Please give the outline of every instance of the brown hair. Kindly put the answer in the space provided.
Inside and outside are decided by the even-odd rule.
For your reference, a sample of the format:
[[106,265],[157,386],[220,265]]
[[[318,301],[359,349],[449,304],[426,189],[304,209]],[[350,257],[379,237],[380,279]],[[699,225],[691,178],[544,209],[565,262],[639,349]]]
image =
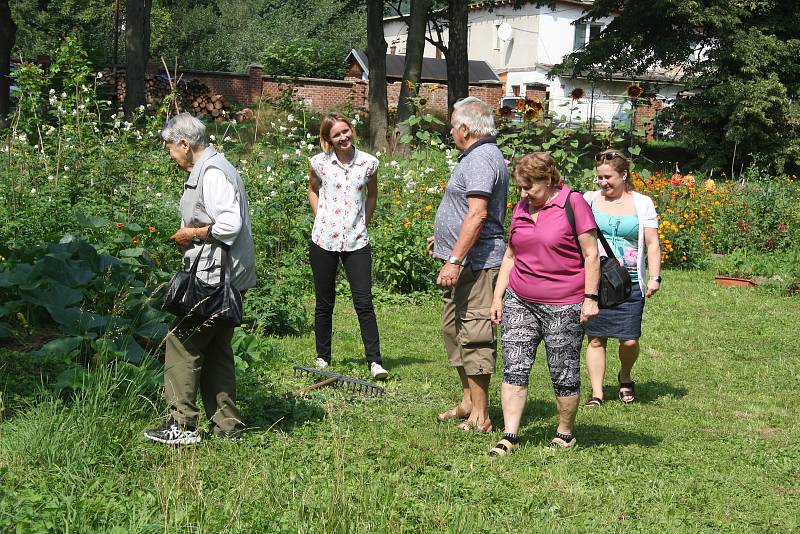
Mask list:
[[632,181],[630,172],[631,160],[619,151],[611,149],[598,153],[595,158],[596,162],[596,168],[602,165],[606,164],[610,165],[613,169],[621,175],[626,172],[624,179],[626,191],[632,191],[634,188]]
[[551,187],[560,186],[563,182],[560,174],[556,167],[555,161],[549,153],[545,152],[536,152],[524,156],[514,165],[514,176],[527,186],[531,186],[532,182],[547,181]]
[[346,123],[353,132],[355,141],[355,130],[350,119],[347,117],[339,113],[332,112],[325,115],[321,121],[319,142],[322,149],[325,153],[329,153],[332,149],[332,142],[330,138],[330,131],[337,121]]

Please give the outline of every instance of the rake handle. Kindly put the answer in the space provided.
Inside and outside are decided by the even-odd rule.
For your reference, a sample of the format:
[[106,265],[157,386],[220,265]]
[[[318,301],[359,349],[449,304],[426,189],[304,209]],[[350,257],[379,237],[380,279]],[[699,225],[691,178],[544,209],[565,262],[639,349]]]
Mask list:
[[305,394],[309,392],[332,384],[337,381],[337,378],[331,377],[320,381],[313,384],[309,386],[302,388],[293,391],[293,396],[297,397]]

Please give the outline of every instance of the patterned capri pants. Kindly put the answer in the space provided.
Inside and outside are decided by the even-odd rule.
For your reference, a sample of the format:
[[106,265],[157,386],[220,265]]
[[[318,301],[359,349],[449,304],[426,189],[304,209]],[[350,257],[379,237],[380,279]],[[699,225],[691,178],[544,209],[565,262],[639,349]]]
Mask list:
[[544,340],[554,392],[557,397],[576,396],[580,391],[580,353],[584,335],[584,328],[580,321],[581,304],[559,305],[537,304],[520,298],[512,290],[507,289],[502,318],[502,353],[504,361],[504,383],[527,387],[531,370],[539,344]]

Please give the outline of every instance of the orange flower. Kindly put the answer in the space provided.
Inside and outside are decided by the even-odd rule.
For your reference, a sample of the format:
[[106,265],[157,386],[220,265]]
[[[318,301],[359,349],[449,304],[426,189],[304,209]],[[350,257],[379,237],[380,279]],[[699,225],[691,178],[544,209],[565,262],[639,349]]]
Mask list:
[[151,232],[152,232],[156,231],[156,227],[152,226],[148,226],[148,230]]
[[122,223],[118,223],[120,222],[116,223],[116,227],[119,228],[123,228],[125,225]]

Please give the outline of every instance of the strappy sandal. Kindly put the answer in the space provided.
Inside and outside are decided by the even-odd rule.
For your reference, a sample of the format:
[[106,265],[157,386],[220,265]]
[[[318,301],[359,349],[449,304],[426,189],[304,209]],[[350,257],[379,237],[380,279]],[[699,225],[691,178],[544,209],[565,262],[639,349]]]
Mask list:
[[459,405],[445,412],[437,414],[437,421],[440,423],[444,423],[450,420],[455,419],[464,419],[469,417],[470,413],[466,412],[462,409],[461,405]]
[[584,405],[584,407],[597,407],[601,406],[604,402],[603,398],[595,397],[594,396],[589,399],[588,399]]
[[[555,437],[551,441],[549,447],[559,449],[567,449],[575,447],[577,443],[577,439],[572,435],[566,436],[557,432]],[[564,437],[569,437],[573,438],[568,441],[565,440]]]
[[485,426],[481,427],[476,423],[472,421],[467,420],[458,425],[458,427],[461,430],[466,432],[489,433],[492,431],[492,424],[490,420],[488,422]]
[[[626,404],[631,404],[636,400],[635,391],[635,382],[632,381],[623,383],[620,378],[620,374],[618,374],[619,390],[618,397],[619,395],[619,400]],[[629,398],[629,400],[625,400],[625,398]],[[628,391],[622,391],[624,390],[630,390]]]
[[511,453],[519,447],[519,443],[512,443],[507,438],[503,438],[487,453],[491,457],[497,457],[506,455]]

